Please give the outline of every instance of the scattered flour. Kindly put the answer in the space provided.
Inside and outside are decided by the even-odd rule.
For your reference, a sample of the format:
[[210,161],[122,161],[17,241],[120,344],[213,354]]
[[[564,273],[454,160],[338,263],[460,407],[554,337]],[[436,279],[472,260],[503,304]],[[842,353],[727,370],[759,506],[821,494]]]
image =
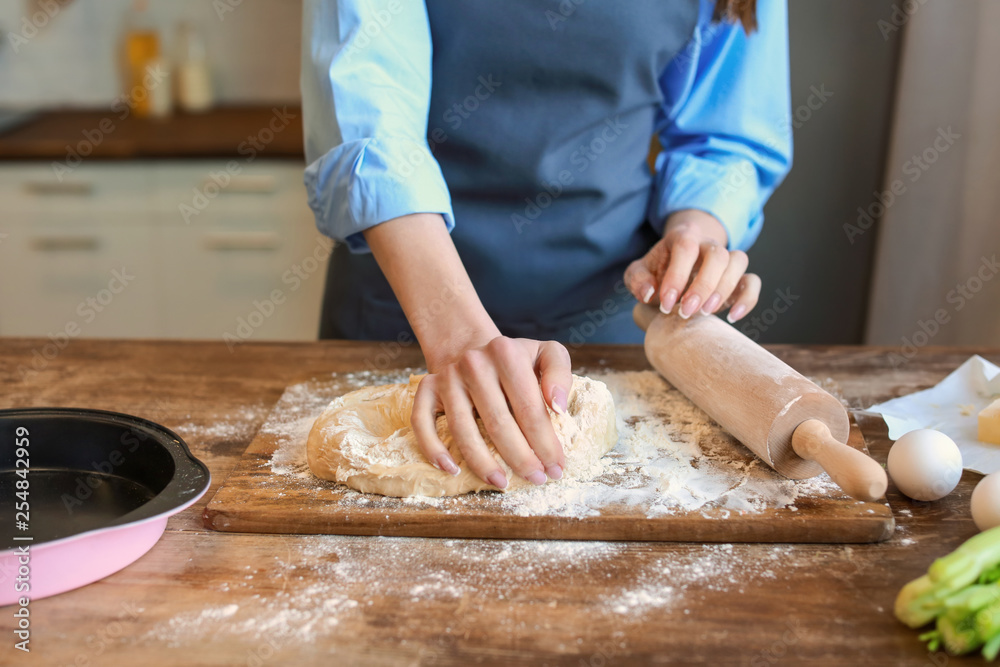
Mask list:
[[186,440],[203,445],[209,445],[219,442],[243,441],[250,442],[257,428],[267,415],[267,405],[258,407],[252,406],[243,407],[237,411],[214,417],[208,424],[199,424],[191,421],[171,427],[176,433]]
[[[843,495],[826,474],[796,483],[777,474],[720,428],[654,371],[613,372],[598,370],[588,375],[606,383],[615,400],[619,433],[618,445],[582,477],[519,489],[514,492],[485,494],[497,510],[522,516],[547,515],[566,517],[592,517],[611,505],[639,508],[648,517],[695,512],[721,519],[740,514],[793,506],[797,498],[839,496]],[[289,387],[261,432],[272,436],[277,446],[269,464],[272,474],[259,483],[273,485],[276,493],[297,485],[310,488],[318,498],[336,488],[340,505],[390,509],[406,505],[429,506],[445,512],[460,510],[466,497],[396,499],[358,493],[311,476],[306,459],[305,442],[313,422],[333,397],[360,387],[395,382],[405,382],[413,368],[389,373],[374,371],[334,375],[331,381],[305,383]]]
[[[663,618],[688,612],[689,603],[704,600],[707,595],[735,596],[774,580],[796,547],[787,545],[674,544],[668,553],[655,544],[587,541],[516,541],[334,536],[296,538],[284,557],[250,566],[217,586],[214,596],[224,601],[235,600],[240,603],[210,604],[198,610],[184,611],[152,627],[139,641],[164,643],[172,647],[209,640],[266,638],[275,649],[313,642],[324,636],[355,636],[357,626],[397,606],[438,604],[462,610],[452,624],[475,624],[478,612],[504,600],[516,606],[540,596],[534,589],[563,591],[558,596],[546,595],[551,601],[530,603],[554,609],[561,604],[576,604],[581,594],[595,614],[617,624],[624,623],[644,627],[654,615]],[[543,621],[548,612],[541,611],[532,616]],[[385,607],[369,613],[376,600]]]

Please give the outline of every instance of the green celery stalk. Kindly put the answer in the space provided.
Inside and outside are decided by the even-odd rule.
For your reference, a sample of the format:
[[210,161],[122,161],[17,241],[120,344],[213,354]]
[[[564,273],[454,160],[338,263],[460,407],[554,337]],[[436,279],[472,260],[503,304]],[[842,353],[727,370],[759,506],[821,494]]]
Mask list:
[[927,574],[906,584],[897,597],[894,608],[897,618],[912,628],[921,627],[945,612],[945,600],[981,579],[995,576],[1000,559],[1000,526],[981,533],[969,539],[950,554],[938,559],[931,565]]
[[947,598],[942,604],[943,612],[937,619],[937,629],[940,634],[940,638],[948,652],[955,655],[965,654],[983,645],[986,639],[978,630],[977,613],[993,604],[1000,602],[1000,584],[972,585]]

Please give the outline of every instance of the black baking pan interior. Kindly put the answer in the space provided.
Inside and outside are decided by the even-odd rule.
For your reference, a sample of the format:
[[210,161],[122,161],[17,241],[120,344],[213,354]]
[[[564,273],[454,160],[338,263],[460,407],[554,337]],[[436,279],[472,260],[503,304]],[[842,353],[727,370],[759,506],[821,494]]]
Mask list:
[[[0,516],[6,517],[2,549],[13,548],[18,529],[14,514],[19,501],[17,481],[25,477],[29,480],[30,532],[35,545],[99,529],[132,523],[160,515],[182,506],[205,491],[210,483],[210,473],[203,463],[191,455],[186,444],[173,432],[148,420],[114,412],[71,408],[0,409]],[[26,455],[29,473],[18,475],[18,468]],[[27,431],[27,447],[17,433]]]

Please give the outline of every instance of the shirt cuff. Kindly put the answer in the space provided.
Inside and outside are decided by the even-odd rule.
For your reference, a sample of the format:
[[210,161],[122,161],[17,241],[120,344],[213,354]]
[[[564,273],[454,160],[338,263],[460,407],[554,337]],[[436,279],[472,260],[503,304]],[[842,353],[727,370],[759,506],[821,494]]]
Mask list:
[[439,166],[426,144],[403,138],[366,138],[339,145],[308,166],[305,171],[304,181],[308,194],[308,202],[314,213],[318,230],[336,240],[345,242],[353,253],[371,252],[361,232],[387,220],[414,213],[438,213],[443,216],[449,232],[455,227],[449,191]]
[[709,213],[721,222],[727,232],[728,246],[731,250],[747,250],[759,236],[763,222],[760,188],[756,168],[751,161],[735,157],[728,157],[723,160],[706,158],[686,153],[663,153],[657,159],[658,194],[654,199],[650,222],[661,236],[667,217],[678,210],[697,209]]

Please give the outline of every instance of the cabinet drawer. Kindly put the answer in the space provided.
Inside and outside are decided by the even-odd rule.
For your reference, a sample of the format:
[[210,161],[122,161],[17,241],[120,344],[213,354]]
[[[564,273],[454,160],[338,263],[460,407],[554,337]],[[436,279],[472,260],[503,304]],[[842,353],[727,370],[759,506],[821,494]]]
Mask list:
[[[156,230],[166,288],[161,303],[165,324],[164,336],[222,339],[228,334],[253,340],[307,340],[316,338],[329,244],[317,234],[280,234],[267,225],[245,226],[238,230],[222,226],[203,228],[165,226]],[[250,322],[237,333],[241,318]]]
[[169,224],[216,224],[220,216],[250,215],[281,222],[293,210],[308,209],[302,178],[302,167],[294,163],[255,162],[249,164],[238,161],[199,161],[179,163],[158,164],[155,171],[155,195],[152,203],[157,212],[158,221]]
[[0,335],[41,336],[70,331],[72,337],[155,337],[160,330],[151,228],[110,228],[87,224],[70,230],[60,226],[40,225],[29,228],[15,228],[0,244],[0,281],[6,286],[0,293]]
[[49,164],[32,163],[15,166],[0,165],[0,193],[5,211],[32,217],[43,222],[55,222],[67,218],[77,218],[81,215],[104,215],[104,222],[127,224],[148,216],[150,191],[150,175],[148,171],[119,163],[84,163],[68,174],[57,175]]

